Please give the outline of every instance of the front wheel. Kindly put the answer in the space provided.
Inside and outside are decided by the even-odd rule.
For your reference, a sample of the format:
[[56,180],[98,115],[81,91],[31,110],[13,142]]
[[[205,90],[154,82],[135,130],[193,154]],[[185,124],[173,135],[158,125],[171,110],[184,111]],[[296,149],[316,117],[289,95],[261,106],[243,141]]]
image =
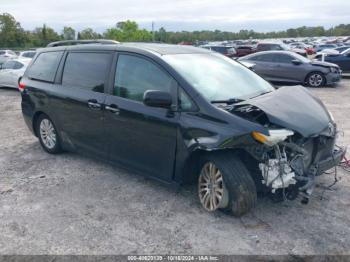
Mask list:
[[39,138],[40,143],[44,150],[52,154],[56,154],[62,152],[60,142],[57,131],[51,119],[47,116],[43,114],[41,115],[40,115],[36,122],[36,131]]
[[203,208],[210,212],[218,210],[228,211],[235,216],[241,216],[248,212],[256,205],[257,197],[257,191],[253,180],[249,172],[239,158],[229,153],[224,153],[211,156],[203,159],[198,181],[198,195]]
[[323,74],[319,72],[313,72],[309,74],[306,79],[306,84],[311,87],[320,87],[325,85],[326,80]]

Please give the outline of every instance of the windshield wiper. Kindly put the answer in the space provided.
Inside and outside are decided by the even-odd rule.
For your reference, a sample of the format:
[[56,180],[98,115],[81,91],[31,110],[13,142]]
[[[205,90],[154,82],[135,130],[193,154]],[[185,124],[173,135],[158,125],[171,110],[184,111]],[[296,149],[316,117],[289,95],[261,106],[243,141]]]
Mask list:
[[250,99],[260,96],[264,95],[273,91],[265,91],[263,92],[262,92],[255,96],[248,98]]
[[220,103],[229,104],[227,105],[238,103],[246,100],[242,99],[236,98],[229,98],[231,99],[221,100],[214,100],[210,102],[214,104],[219,103]]

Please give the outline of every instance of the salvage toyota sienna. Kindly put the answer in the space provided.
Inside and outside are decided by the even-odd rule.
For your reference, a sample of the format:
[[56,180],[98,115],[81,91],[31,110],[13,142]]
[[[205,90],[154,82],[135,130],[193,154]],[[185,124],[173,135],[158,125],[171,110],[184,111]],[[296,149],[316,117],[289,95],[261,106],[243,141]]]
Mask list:
[[22,96],[22,109],[25,122],[39,141],[44,150],[52,154],[68,151],[81,152],[129,168],[134,172],[152,177],[170,184],[197,183],[199,201],[206,211],[224,210],[236,216],[241,216],[253,208],[257,200],[257,192],[262,191],[277,195],[283,195],[283,199],[295,199],[299,193],[306,199],[312,193],[317,177],[340,162],[346,150],[336,145],[337,128],[333,118],[320,100],[302,86],[292,86],[276,89],[261,77],[239,63],[218,53],[195,47],[160,44],[132,43],[110,43],[98,42],[94,44],[84,44],[78,41],[76,45],[54,44],[38,51],[19,84]]

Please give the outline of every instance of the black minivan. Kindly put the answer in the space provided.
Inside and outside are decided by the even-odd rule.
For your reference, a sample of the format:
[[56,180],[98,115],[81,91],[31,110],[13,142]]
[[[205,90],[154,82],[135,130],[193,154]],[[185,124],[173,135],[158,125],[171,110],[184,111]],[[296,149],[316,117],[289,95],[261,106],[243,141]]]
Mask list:
[[25,122],[39,140],[44,150],[53,154],[65,151],[75,151],[95,156],[171,184],[194,182],[198,184],[198,194],[201,205],[208,211],[225,210],[239,216],[247,212],[257,203],[257,191],[269,192],[284,199],[294,199],[301,192],[307,200],[315,184],[315,177],[338,164],[345,154],[345,150],[335,144],[337,132],[334,120],[321,101],[302,86],[275,88],[256,74],[239,63],[220,54],[200,48],[161,44],[134,43],[112,44],[98,43],[50,47],[39,50],[19,83],[22,96],[22,109]]

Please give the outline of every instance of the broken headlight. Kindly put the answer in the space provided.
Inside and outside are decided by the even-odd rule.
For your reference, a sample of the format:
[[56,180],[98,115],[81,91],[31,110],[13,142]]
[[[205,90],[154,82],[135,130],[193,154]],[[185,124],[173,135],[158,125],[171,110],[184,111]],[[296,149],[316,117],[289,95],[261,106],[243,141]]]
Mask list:
[[270,130],[269,131],[269,135],[265,135],[259,132],[255,131],[252,132],[252,135],[254,139],[260,142],[269,146],[273,146],[280,142],[284,141],[288,137],[293,135],[294,133],[293,131],[285,129],[272,129]]

